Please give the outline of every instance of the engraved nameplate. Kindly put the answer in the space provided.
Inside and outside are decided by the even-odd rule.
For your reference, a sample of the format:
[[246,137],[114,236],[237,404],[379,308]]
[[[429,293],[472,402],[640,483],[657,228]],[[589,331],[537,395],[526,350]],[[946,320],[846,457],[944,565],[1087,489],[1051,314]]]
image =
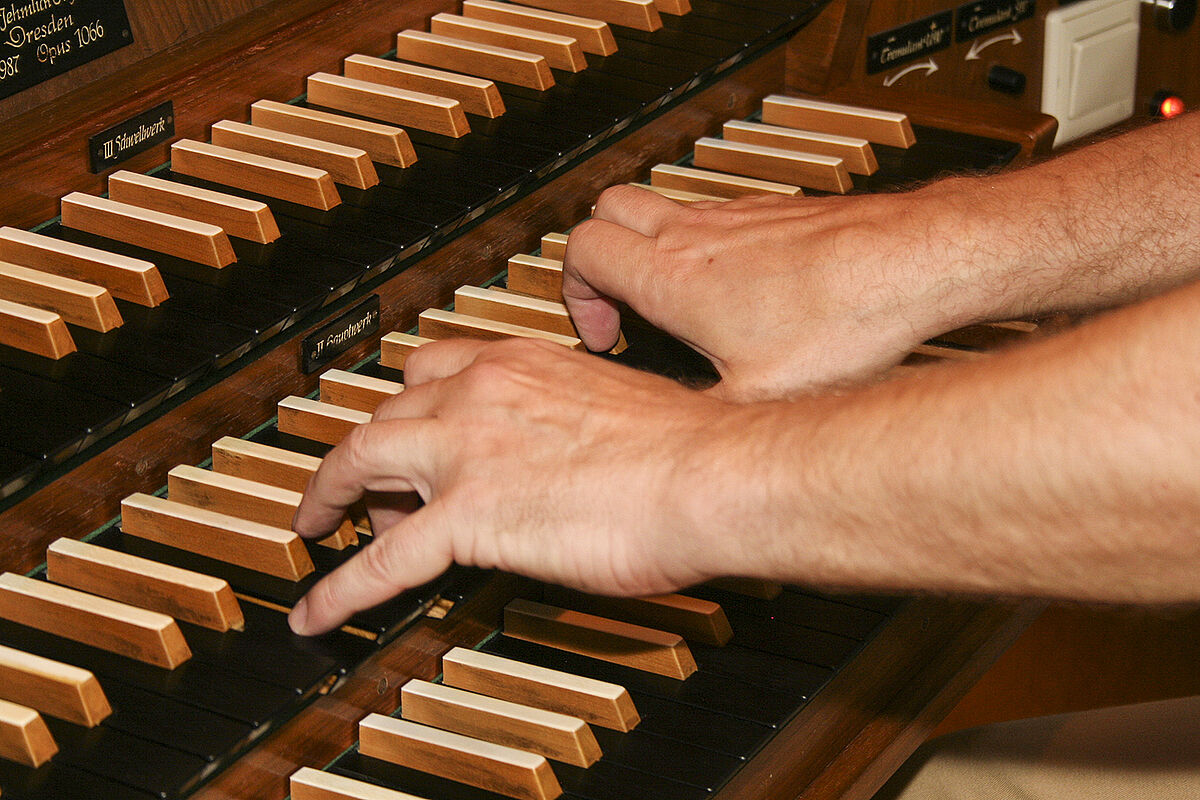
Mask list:
[[380,299],[378,295],[371,295],[348,311],[303,339],[301,345],[301,368],[306,375],[322,367],[355,345],[379,333],[380,323]]
[[867,74],[874,74],[908,62],[916,60],[950,46],[952,42],[953,26],[953,12],[946,11],[868,37]]
[[0,4],[0,98],[7,97],[130,44],[133,39],[123,0],[12,0]]
[[169,101],[152,108],[89,138],[90,172],[97,173],[115,166],[121,162],[158,144],[169,141],[175,135],[173,103]]
[[956,11],[956,41],[965,42],[996,30],[1010,26],[1033,16],[1036,9],[1035,0],[981,0],[961,5]]

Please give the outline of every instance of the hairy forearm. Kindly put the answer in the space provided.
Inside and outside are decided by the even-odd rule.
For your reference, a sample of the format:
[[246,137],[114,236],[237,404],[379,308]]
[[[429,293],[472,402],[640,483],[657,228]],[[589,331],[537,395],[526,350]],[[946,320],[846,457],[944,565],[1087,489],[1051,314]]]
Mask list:
[[1200,114],[1192,114],[1089,146],[1024,170],[978,179],[955,179],[923,189],[940,203],[940,232],[953,242],[946,263],[932,265],[926,277],[932,284],[929,299],[940,302],[948,326],[989,319],[1029,316],[1052,311],[1087,311],[1116,305],[1156,294],[1200,275],[1200,153],[1193,145],[1200,136]]
[[1114,601],[1169,602],[1200,599],[1200,541],[1195,522],[1200,516],[1200,350],[1193,328],[1200,309],[1200,287],[1188,287],[1103,318],[1076,331],[978,363],[938,369],[843,396],[740,408],[728,437],[717,437],[705,458],[713,463],[705,497],[694,497],[693,518],[727,532],[712,557],[745,573],[834,586],[1031,595]]

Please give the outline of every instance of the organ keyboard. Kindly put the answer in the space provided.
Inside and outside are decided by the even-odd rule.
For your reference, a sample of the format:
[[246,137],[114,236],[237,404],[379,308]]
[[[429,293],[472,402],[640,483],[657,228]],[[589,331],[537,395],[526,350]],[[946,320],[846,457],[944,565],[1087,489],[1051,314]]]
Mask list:
[[[915,143],[892,113],[867,116],[900,135],[831,130],[801,137],[767,109],[804,105],[793,98],[761,99],[783,88],[783,44],[822,4],[747,0],[538,2],[542,8],[469,0],[459,9],[437,8],[430,25],[388,34],[400,60],[345,50],[296,76],[307,92],[236,97],[170,147],[170,166],[141,163],[83,191],[62,192],[61,219],[36,231],[0,230],[0,257],[101,285],[121,319],[95,312],[97,331],[68,320],[73,354],[50,358],[67,347],[0,347],[0,483],[8,501],[0,566],[35,578],[6,577],[5,597],[27,591],[62,617],[54,628],[30,604],[0,616],[0,645],[90,673],[56,683],[103,687],[84,712],[44,707],[45,735],[28,714],[4,714],[0,746],[24,740],[15,762],[0,765],[0,789],[6,797],[280,797],[297,766],[327,767],[356,739],[365,713],[393,714],[408,677],[435,679],[453,645],[516,658],[532,670],[570,665],[572,674],[618,677],[635,696],[643,722],[627,738],[598,733],[601,755],[589,773],[556,764],[551,773],[569,795],[596,799],[633,793],[734,797],[868,793],[1027,618],[1028,610],[917,600],[900,603],[787,592],[757,605],[727,589],[701,588],[675,606],[719,600],[731,617],[728,630],[712,620],[685,656],[672,644],[668,679],[589,659],[604,636],[620,636],[593,598],[575,613],[592,620],[570,656],[546,647],[544,636],[560,622],[535,613],[538,602],[583,602],[508,578],[460,570],[353,620],[330,637],[304,642],[287,633],[283,615],[315,579],[370,542],[360,513],[328,540],[308,547],[282,528],[320,454],[401,385],[399,373],[418,311],[421,336],[533,334],[578,347],[553,287],[565,232],[608,183],[651,177],[654,189],[695,200],[752,192],[865,191],[927,178],[946,168],[991,168],[1017,157],[1021,144],[917,126]],[[296,334],[370,290],[383,295],[383,356],[345,371],[308,377],[295,371]],[[302,776],[293,796],[336,796],[347,776],[424,789],[428,796],[488,797],[379,763],[359,748],[334,763],[332,777]],[[141,643],[165,615],[180,627],[137,649],[150,666],[100,640],[72,641],[94,612],[77,592],[111,597],[111,618],[128,625],[124,604],[158,606],[136,629]],[[712,376],[635,323],[624,359],[682,377]],[[978,334],[927,345],[924,357],[971,354]],[[508,292],[483,286],[509,261]],[[236,440],[274,412],[275,401],[288,394],[274,424]],[[376,346],[369,341],[334,362],[348,367]],[[85,545],[52,540],[98,529]],[[361,22],[384,4],[343,12]],[[641,647],[679,639],[643,634]],[[212,470],[195,468],[212,442]],[[682,755],[656,771],[659,751]]]

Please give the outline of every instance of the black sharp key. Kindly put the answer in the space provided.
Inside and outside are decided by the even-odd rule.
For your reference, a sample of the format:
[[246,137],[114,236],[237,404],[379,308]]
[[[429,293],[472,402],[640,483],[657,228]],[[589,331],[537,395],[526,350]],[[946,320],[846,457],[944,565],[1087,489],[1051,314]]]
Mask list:
[[543,91],[497,82],[496,85],[503,98],[517,97],[531,102],[538,103],[560,115],[573,113],[573,109],[587,109],[582,113],[589,113],[606,118],[610,124],[623,120],[647,108],[648,101],[617,94],[605,95],[587,94],[585,102],[581,102],[581,95],[572,88],[557,83],[548,89]]
[[715,19],[747,26],[758,31],[761,35],[770,34],[790,28],[790,19],[784,14],[743,6],[735,6],[715,0],[691,0],[692,14],[702,17]]
[[662,47],[668,50],[681,50],[687,52],[698,53],[718,62],[740,53],[743,49],[741,44],[667,28],[663,28],[653,32],[647,32],[620,26],[611,26],[619,51],[625,46],[625,42],[636,41]]
[[[191,649],[193,658],[240,675],[245,675],[299,693],[304,693],[338,670],[339,666],[333,659],[299,650],[274,637],[257,637],[245,631],[220,632],[181,622],[180,626]],[[253,603],[243,603],[247,615],[251,614]],[[287,621],[281,612],[273,612],[285,626]]]
[[678,67],[675,63],[666,64],[637,60],[618,53],[607,57],[591,55],[587,56],[589,71],[630,80],[637,80],[650,83],[660,88],[660,92],[665,96],[673,96],[689,89],[700,82],[698,74],[690,70]]
[[654,798],[658,800],[702,800],[710,795],[708,791],[686,784],[633,770],[602,759],[587,769],[557,763],[553,764],[554,770],[565,792],[563,797],[579,796],[591,800],[628,800],[632,798]]
[[[909,598],[901,596],[871,595],[859,594],[833,594],[805,589],[804,593],[823,598],[832,602],[870,610],[887,615],[895,614]],[[785,592],[800,591],[789,587],[785,587]]]
[[194,382],[214,366],[228,363],[246,351],[251,343],[251,332],[238,328],[230,328],[213,321],[202,320],[192,315],[177,311],[178,305],[169,300],[154,309],[116,301],[125,322],[121,327],[103,334],[80,329],[73,334],[79,350],[122,366],[126,366],[165,378],[173,386],[168,394],[174,394]]
[[641,718],[637,730],[677,740],[745,760],[770,739],[774,732],[771,728],[733,717],[679,704],[649,695],[634,693],[630,695]]
[[[414,145],[437,148],[468,160],[483,169],[490,163],[517,168],[527,173],[522,179],[528,180],[529,176],[555,157],[555,153],[527,145],[486,136],[473,131],[457,139],[410,128],[409,135]],[[494,182],[489,178],[488,183]]]
[[830,668],[841,667],[862,644],[854,639],[785,623],[759,619],[755,617],[727,611],[726,614],[734,631],[732,643],[752,649],[756,649]]
[[23,488],[31,481],[40,469],[43,461],[28,454],[22,453],[0,445],[0,497],[7,497]]
[[586,104],[591,96],[623,96],[642,103],[642,109],[653,109],[662,102],[669,88],[653,84],[646,81],[611,75],[594,74],[589,71],[574,73],[551,69],[557,86],[562,86],[564,90],[572,92],[581,104]]
[[730,644],[719,648],[690,642],[690,648],[700,669],[766,687],[800,701],[811,697],[835,674],[832,669],[794,660],[771,653],[749,649]]
[[495,165],[507,172],[497,184],[469,179],[469,171],[465,170],[455,161],[453,154],[433,148],[414,146],[418,154],[418,160],[408,168],[401,169],[381,165],[377,167],[383,186],[398,192],[405,192],[418,199],[425,196],[464,209],[469,213],[485,209],[510,187],[517,185],[527,173],[502,165]]
[[325,293],[322,305],[326,305],[344,295],[355,287],[363,275],[375,266],[364,262],[356,262],[319,254],[303,248],[291,236],[285,241],[277,241],[267,245],[258,244],[239,239],[231,240],[240,261],[262,267],[280,280],[290,280],[294,277],[320,286]]
[[284,236],[275,245],[282,258],[294,249],[326,257],[336,252],[341,253],[346,260],[367,270],[379,267],[388,268],[395,262],[396,247],[390,243],[365,236],[353,236],[341,233],[307,220],[279,215],[276,220]]
[[105,694],[113,708],[113,712],[102,724],[191,754],[210,762],[239,750],[252,741],[254,730],[252,726],[127,685],[112,681],[106,681],[104,687]]
[[505,796],[381,760],[361,755],[356,748],[341,756],[328,770],[332,773],[372,783],[419,797],[441,800],[511,800]]
[[[702,55],[684,51],[667,49],[645,42],[628,40],[621,44],[615,56],[619,56],[630,62],[664,67],[678,71],[686,72],[693,76],[706,74],[716,67],[712,59]],[[601,56],[593,54],[586,54],[590,69],[592,65],[601,67],[614,56]]]
[[104,726],[86,729],[49,718],[47,724],[61,749],[54,759],[82,770],[132,787],[169,800],[181,797],[197,785],[212,767],[204,759]]
[[0,760],[0,784],[5,800],[154,800],[155,796],[83,771],[69,765],[52,760],[37,770]]
[[676,31],[731,42],[743,48],[764,38],[765,34],[763,30],[738,21],[708,17],[697,14],[689,14],[682,17],[662,15],[664,30]]
[[73,455],[82,447],[115,430],[128,412],[119,404],[96,396],[82,393],[32,375],[0,366],[0,445],[56,464]]
[[861,641],[867,638],[887,617],[883,614],[865,609],[856,608],[818,597],[791,592],[785,592],[769,602],[707,587],[694,587],[684,593],[718,603],[724,610],[764,619],[770,619],[849,637]]
[[712,792],[742,764],[740,759],[710,750],[706,750],[683,741],[662,737],[636,729],[628,733],[622,733],[597,727],[594,731],[605,761],[627,767],[642,773],[672,780]]
[[789,718],[795,707],[795,700],[765,688],[736,681],[719,675],[697,672],[684,681],[677,680],[502,636],[496,636],[485,644],[481,650],[533,664],[618,684],[628,689],[748,720],[776,728]]
[[296,308],[290,297],[295,290],[284,290],[278,281],[271,282],[269,275],[251,267],[236,264],[217,270],[170,256],[149,251],[120,242],[67,228],[59,228],[48,234],[81,244],[154,262],[158,267],[174,305],[198,317],[220,321],[234,327],[248,329],[257,335],[256,341],[261,341],[280,331],[291,318]]
[[[64,386],[74,391],[93,394],[113,401],[125,407],[127,411],[123,424],[130,422],[165,399],[172,389],[172,382],[131,367],[119,365],[83,352],[76,352],[59,359],[51,359],[0,345],[0,365],[21,372],[28,373]],[[72,329],[73,336],[79,332]]]
[[[417,221],[443,233],[453,230],[467,213],[468,207],[459,204],[448,202],[420,193],[420,189],[398,189],[395,184],[404,182],[403,176],[397,175],[389,182],[381,178],[381,184],[362,194],[355,202],[361,203],[363,207],[385,214],[398,216]],[[405,171],[392,167],[399,174]]]
[[296,694],[263,682],[235,675],[192,659],[173,670],[166,670],[5,621],[0,620],[0,642],[15,648],[91,670],[106,686],[108,681],[127,683],[154,694],[166,696],[257,727],[279,717],[302,700]]

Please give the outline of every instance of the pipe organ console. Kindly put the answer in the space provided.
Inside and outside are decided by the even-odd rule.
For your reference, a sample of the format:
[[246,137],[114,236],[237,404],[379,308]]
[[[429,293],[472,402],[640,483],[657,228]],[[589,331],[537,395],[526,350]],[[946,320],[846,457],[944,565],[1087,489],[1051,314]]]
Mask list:
[[[29,3],[0,7],[0,175],[0,521],[0,796],[19,798],[387,798],[868,797],[1037,611],[1030,606],[832,595],[750,581],[725,580],[672,596],[616,601],[461,568],[312,640],[289,634],[285,613],[311,584],[371,542],[369,521],[355,510],[329,538],[306,544],[287,529],[302,489],[325,452],[387,397],[402,391],[404,357],[425,339],[532,335],[580,348],[559,296],[565,236],[607,184],[633,182],[687,204],[751,195],[885,191],[951,171],[993,169],[1049,151],[1055,120],[956,83],[960,101],[858,79],[871,34],[943,10],[842,0],[584,0],[358,2],[225,0],[185,11],[157,0],[80,3]],[[709,364],[634,318],[614,359],[697,383],[714,379]],[[1016,321],[948,333],[921,347],[898,369],[919,369],[927,360],[982,358],[988,346],[1040,333],[1038,321]],[[998,15],[1022,3],[978,3]]]

